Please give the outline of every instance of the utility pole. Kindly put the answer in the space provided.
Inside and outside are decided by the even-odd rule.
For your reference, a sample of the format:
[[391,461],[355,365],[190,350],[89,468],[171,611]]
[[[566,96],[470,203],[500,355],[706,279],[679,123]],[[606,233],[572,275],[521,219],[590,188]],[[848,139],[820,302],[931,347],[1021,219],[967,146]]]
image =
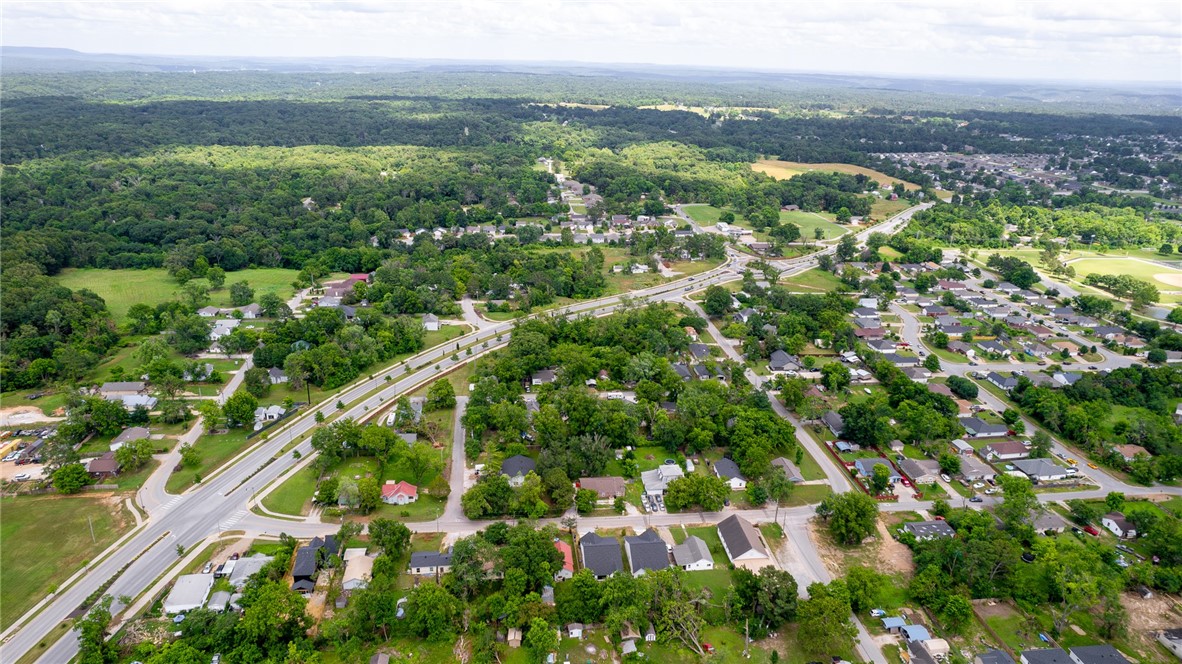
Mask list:
[[97,543],[95,536],[93,525],[92,517],[88,516],[88,521],[92,538],[92,543]]

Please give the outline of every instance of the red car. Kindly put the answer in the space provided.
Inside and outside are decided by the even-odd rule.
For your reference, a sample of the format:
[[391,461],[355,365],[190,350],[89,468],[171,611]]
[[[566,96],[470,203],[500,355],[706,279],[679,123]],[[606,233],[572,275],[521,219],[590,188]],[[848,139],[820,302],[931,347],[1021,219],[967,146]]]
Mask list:
[[1099,530],[1095,528],[1095,527],[1091,525],[1087,525],[1082,529],[1087,533],[1094,536],[1099,536],[1100,534]]

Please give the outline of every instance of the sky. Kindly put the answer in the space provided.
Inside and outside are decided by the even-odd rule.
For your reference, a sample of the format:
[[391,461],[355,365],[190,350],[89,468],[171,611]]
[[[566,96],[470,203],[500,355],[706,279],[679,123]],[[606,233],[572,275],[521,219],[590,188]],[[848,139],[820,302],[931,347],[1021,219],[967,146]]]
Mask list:
[[186,0],[171,2],[2,1],[0,39],[4,45],[58,47],[98,53],[315,57],[331,56],[658,64],[807,72],[913,75],[929,78],[1078,81],[1149,81],[1182,83],[1182,1],[1176,0],[771,0],[436,0],[353,0],[334,2]]

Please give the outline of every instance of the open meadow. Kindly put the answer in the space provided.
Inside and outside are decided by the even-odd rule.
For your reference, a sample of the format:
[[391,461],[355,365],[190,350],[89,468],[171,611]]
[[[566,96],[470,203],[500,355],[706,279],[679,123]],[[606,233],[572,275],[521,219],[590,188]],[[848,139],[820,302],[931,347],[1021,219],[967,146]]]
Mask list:
[[892,185],[902,182],[907,190],[916,190],[920,187],[912,183],[908,183],[875,170],[850,164],[832,163],[818,163],[814,164],[765,159],[755,162],[752,166],[753,170],[764,173],[778,179],[788,179],[806,172],[814,171],[833,172],[855,175],[861,174],[869,177],[880,184],[886,183]]
[[[181,287],[169,275],[166,270],[160,268],[136,270],[129,269],[113,270],[89,268],[63,270],[56,278],[62,285],[75,290],[85,288],[91,290],[104,299],[117,324],[125,323],[127,312],[133,304],[142,303],[152,306],[176,298],[181,292]],[[244,280],[254,288],[256,301],[259,296],[268,293],[275,293],[285,300],[291,298],[295,290],[292,284],[298,274],[297,270],[278,268],[246,269],[227,273],[224,287],[210,293],[210,304],[214,306],[230,307],[229,284]],[[208,286],[206,279],[195,279],[194,282]]]

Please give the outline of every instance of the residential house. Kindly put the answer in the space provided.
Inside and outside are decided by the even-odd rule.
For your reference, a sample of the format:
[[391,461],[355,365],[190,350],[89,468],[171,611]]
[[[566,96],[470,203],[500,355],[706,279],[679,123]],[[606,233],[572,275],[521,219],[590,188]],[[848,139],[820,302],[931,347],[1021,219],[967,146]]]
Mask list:
[[671,366],[677,375],[684,381],[688,381],[692,379],[693,375],[689,368],[686,364],[678,362],[680,363],[673,363]]
[[1114,446],[1115,451],[1127,462],[1131,462],[1139,455],[1149,456],[1148,451],[1143,446],[1132,444],[1123,444]]
[[966,480],[971,482],[984,481],[996,478],[997,473],[993,468],[985,463],[975,456],[961,456],[961,468],[960,475]]
[[974,438],[983,438],[998,437],[1007,435],[1009,431],[1008,426],[1004,424],[996,424],[988,423],[977,417],[961,417],[958,421],[965,430],[967,435]]
[[534,472],[536,468],[536,463],[532,458],[522,455],[516,455],[503,460],[501,467],[501,474],[509,477],[509,484],[514,487],[520,487],[523,483],[525,478],[530,472]]
[[268,376],[270,384],[275,385],[281,384],[289,382],[289,378],[283,369],[273,367],[268,370]]
[[734,320],[741,323],[746,323],[754,316],[758,313],[754,308],[744,308],[733,315]]
[[668,547],[656,531],[650,528],[639,535],[624,537],[624,546],[628,555],[632,576],[639,576],[648,571],[658,571],[670,567]]
[[449,571],[451,567],[452,551],[450,547],[447,551],[442,553],[437,551],[426,551],[412,552],[408,568],[411,574],[418,576],[436,576],[441,575]]
[[773,566],[773,563],[759,533],[751,523],[737,515],[731,515],[718,524],[717,529],[724,549],[732,563],[737,567],[743,567],[752,571],[756,571],[766,566]]
[[904,374],[914,382],[921,384],[926,384],[930,379],[932,374],[931,371],[921,366],[915,366],[913,367],[904,367],[902,370]]
[[1035,483],[1042,481],[1053,481],[1065,479],[1068,475],[1066,469],[1051,462],[1045,459],[1020,459],[1012,462],[1016,469],[1024,474]]
[[923,541],[945,538],[953,538],[956,534],[954,529],[944,520],[932,520],[930,521],[911,522],[904,524],[904,529],[918,540]]
[[123,396],[138,395],[146,393],[147,386],[145,382],[139,381],[128,381],[124,382],[107,382],[98,388],[98,395],[107,400],[115,400]]
[[109,397],[104,400],[111,401],[120,401],[126,411],[130,412],[142,407],[150,411],[154,409],[158,403],[155,397],[142,394],[133,394]]
[[591,570],[598,580],[606,578],[612,574],[623,570],[623,563],[619,543],[615,538],[603,537],[593,532],[589,532],[581,537],[579,544],[581,557],[584,567]]
[[167,614],[175,614],[184,613],[202,607],[214,583],[214,578],[212,574],[185,574],[177,578],[163,603],[163,611]]
[[969,344],[959,341],[950,341],[947,347],[949,351],[965,355],[967,355],[973,350]]
[[578,488],[595,491],[597,495],[597,502],[601,504],[613,504],[616,498],[624,497],[626,490],[626,482],[624,478],[615,476],[607,477],[583,477],[578,482]]
[[201,317],[206,318],[213,318],[218,316],[222,313],[220,308],[212,306],[207,306],[197,310],[197,314]]
[[99,457],[90,459],[87,464],[86,470],[93,478],[101,480],[111,478],[117,476],[121,467],[120,463],[116,460],[114,452],[108,452]]
[[907,642],[922,642],[931,638],[927,628],[921,625],[908,624],[900,627],[900,632]]
[[839,437],[841,436],[844,429],[844,422],[842,416],[835,411],[830,410],[822,416],[822,421],[829,429],[834,436]]
[[854,330],[855,336],[860,339],[881,339],[885,337],[885,329],[881,327],[869,327],[867,328],[858,328]]
[[1030,450],[1023,443],[1016,441],[999,441],[984,446],[981,450],[981,454],[988,460],[1010,461],[1010,460],[1026,458],[1030,456]]
[[966,441],[962,439],[957,439],[950,442],[955,452],[960,455],[971,455],[975,454],[975,449]]
[[1037,649],[1022,651],[1019,658],[1020,664],[1076,664],[1067,652],[1059,648],[1048,648],[1044,649]]
[[963,283],[949,280],[938,280],[937,285],[939,290],[941,290],[956,293],[961,293],[965,291],[966,287]]
[[977,346],[986,352],[996,354],[1007,358],[1011,353],[1010,349],[1009,349],[996,341],[985,341],[977,343]]
[[364,547],[345,549],[342,556],[345,566],[342,581],[342,589],[348,591],[366,588],[371,577],[375,558],[367,555]]
[[1101,524],[1108,530],[1121,539],[1132,539],[1137,537],[1136,527],[1131,523],[1123,513],[1119,512],[1111,512],[1104,515],[1101,520]]
[[574,639],[583,639],[584,625],[576,622],[567,624],[566,627],[567,637]]
[[531,385],[536,387],[541,385],[553,383],[556,378],[556,372],[552,369],[544,369],[536,372],[531,376]]
[[929,459],[919,460],[905,458],[897,464],[903,474],[910,478],[913,484],[930,484],[935,483],[940,473],[939,465],[937,461]]
[[890,463],[882,459],[874,458],[860,458],[855,460],[855,468],[862,477],[869,478],[873,476],[874,468],[881,465],[887,469],[889,479],[891,484],[899,482],[901,478]]
[[714,566],[713,560],[705,541],[698,537],[690,535],[681,544],[674,547],[673,556],[675,564],[686,571],[711,570]]
[[207,381],[214,374],[214,366],[210,363],[202,363],[191,369],[186,369],[182,374],[182,379],[187,382],[196,382]]
[[554,577],[556,581],[560,581],[572,578],[574,573],[573,551],[571,545],[564,540],[555,538],[554,543],[555,548],[562,554],[563,561],[561,569],[555,573]]
[[1130,664],[1129,660],[1122,655],[1117,649],[1107,643],[1102,645],[1078,646],[1070,648],[1069,653],[1073,664]]
[[920,364],[919,358],[912,356],[903,356],[901,355],[888,353],[883,355],[883,359],[889,362],[893,365],[900,368],[910,366],[915,366]]
[[990,372],[987,375],[986,380],[992,384],[1008,392],[1018,385],[1018,379],[1013,376],[1004,376],[996,372]]
[[720,478],[727,482],[732,490],[745,490],[747,485],[747,481],[734,461],[728,458],[720,458],[714,465],[715,474]]
[[896,616],[888,616],[882,618],[882,623],[884,630],[891,634],[898,634],[907,623],[905,618]]
[[695,377],[700,380],[709,380],[712,376],[711,371],[704,365],[698,364],[691,367],[691,369]]
[[897,346],[895,342],[890,340],[880,339],[882,340],[871,340],[867,342],[867,346],[873,350],[880,353],[895,353],[897,349]]
[[321,563],[318,553],[319,548],[306,545],[296,550],[292,569],[293,584],[291,589],[306,595],[311,593],[315,585],[315,578]]
[[404,505],[417,501],[417,487],[405,481],[399,481],[387,480],[382,487],[382,501],[387,504]]
[[776,373],[797,370],[801,368],[799,361],[793,356],[782,350],[778,349],[771,353],[769,361],[769,370]]
[[278,420],[283,417],[286,411],[282,406],[276,405],[260,406],[255,409],[254,414],[254,429],[258,430],[264,427],[266,422]]
[[144,427],[129,427],[116,436],[110,443],[110,451],[116,451],[126,444],[140,440],[150,438],[150,431]]
[[780,469],[785,475],[788,480],[795,483],[800,482],[804,480],[800,470],[794,462],[782,456],[774,459],[771,462],[772,467]]
[[645,489],[645,493],[650,496],[663,496],[668,483],[685,476],[682,469],[679,465],[666,463],[653,470],[645,471],[641,472],[641,478]]
[[1012,658],[1004,651],[996,649],[990,649],[976,656],[973,661],[973,664],[1016,664]]

